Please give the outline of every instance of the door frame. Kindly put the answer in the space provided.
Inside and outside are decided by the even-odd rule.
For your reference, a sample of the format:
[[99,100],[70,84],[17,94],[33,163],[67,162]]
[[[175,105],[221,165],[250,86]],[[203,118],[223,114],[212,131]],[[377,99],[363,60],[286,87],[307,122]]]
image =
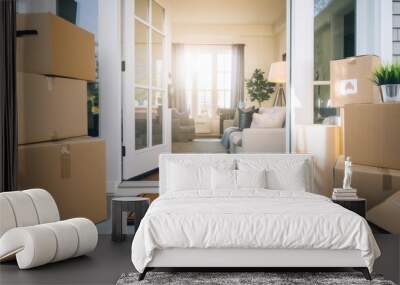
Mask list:
[[[158,157],[160,153],[169,152],[171,142],[169,140],[170,125],[167,92],[168,65],[167,50],[168,41],[166,31],[162,32],[151,25],[152,21],[152,12],[149,13],[148,22],[144,21],[135,15],[135,5],[134,0],[122,0],[122,13],[121,17],[122,35],[121,43],[122,57],[122,163],[122,181],[126,180],[130,178],[158,167]],[[137,20],[148,28],[148,52],[147,65],[149,69],[148,82],[147,86],[135,84],[135,26]],[[135,111],[134,96],[136,88],[142,88],[148,91],[147,132],[147,141],[148,147],[138,150],[135,149]],[[152,87],[152,70],[153,66],[152,55],[152,33],[155,32],[163,36],[163,53],[164,57],[163,76],[163,84],[161,88]],[[152,146],[152,91],[159,91],[163,93],[162,102],[162,144],[158,145]],[[159,4],[164,10],[164,21],[166,20],[166,8]],[[149,10],[152,11],[152,0],[149,0]],[[164,29],[166,26],[164,22]]]

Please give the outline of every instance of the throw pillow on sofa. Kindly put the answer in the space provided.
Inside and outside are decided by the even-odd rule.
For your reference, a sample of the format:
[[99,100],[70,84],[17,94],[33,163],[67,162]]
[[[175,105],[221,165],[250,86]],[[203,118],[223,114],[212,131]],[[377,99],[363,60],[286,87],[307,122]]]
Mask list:
[[249,107],[251,108],[243,109],[239,109],[239,128],[242,130],[246,128],[250,128],[252,122],[253,114],[258,112],[258,109],[253,108],[255,107]]
[[274,107],[272,108],[261,108],[258,114],[257,113],[253,114],[253,120],[252,118],[251,128],[281,128],[284,126],[286,115],[286,109],[283,107]]

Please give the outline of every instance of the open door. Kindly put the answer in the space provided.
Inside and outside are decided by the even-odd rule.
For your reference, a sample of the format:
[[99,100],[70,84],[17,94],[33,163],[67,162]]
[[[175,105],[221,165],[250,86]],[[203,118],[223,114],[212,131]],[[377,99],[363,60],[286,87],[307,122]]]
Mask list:
[[122,126],[123,134],[123,179],[126,180],[157,168],[159,154],[170,150],[170,127],[167,104],[167,74],[165,16],[165,9],[160,4],[153,0],[124,0],[123,39],[123,59],[122,65],[123,75],[123,122]]

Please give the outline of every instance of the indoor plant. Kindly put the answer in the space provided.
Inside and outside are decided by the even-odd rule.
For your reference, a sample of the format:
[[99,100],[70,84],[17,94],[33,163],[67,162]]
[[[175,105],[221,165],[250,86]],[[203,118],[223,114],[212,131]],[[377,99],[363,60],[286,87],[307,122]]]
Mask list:
[[270,94],[274,92],[273,83],[267,81],[264,77],[264,72],[260,69],[255,69],[254,73],[250,79],[246,81],[246,86],[249,97],[252,102],[257,101],[260,107],[262,102],[270,99]]
[[375,84],[381,88],[382,98],[384,102],[400,102],[400,64],[389,64],[387,65],[383,65],[377,69],[374,73],[374,80]]

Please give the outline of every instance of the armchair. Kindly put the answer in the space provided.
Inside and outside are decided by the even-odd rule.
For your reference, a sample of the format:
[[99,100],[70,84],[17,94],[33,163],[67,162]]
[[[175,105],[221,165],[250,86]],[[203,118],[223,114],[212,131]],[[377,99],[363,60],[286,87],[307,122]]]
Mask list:
[[236,110],[237,109],[231,108],[218,108],[217,111],[217,115],[219,116],[220,124],[220,134],[222,135],[223,133],[226,128],[234,126],[234,118]]

